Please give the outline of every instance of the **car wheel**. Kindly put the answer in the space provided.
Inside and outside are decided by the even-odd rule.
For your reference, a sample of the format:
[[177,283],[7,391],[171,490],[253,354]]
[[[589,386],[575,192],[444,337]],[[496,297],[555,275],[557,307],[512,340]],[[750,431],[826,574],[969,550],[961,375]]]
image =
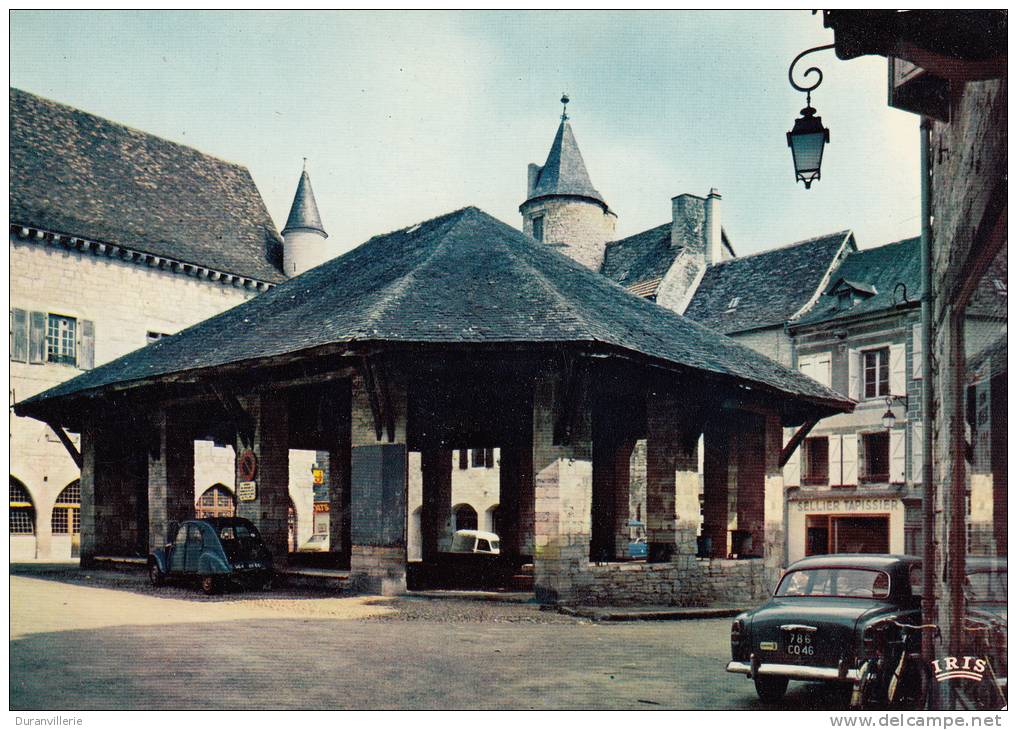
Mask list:
[[755,687],[758,697],[765,703],[774,703],[779,701],[783,697],[786,692],[789,679],[782,677],[756,677],[754,680]]
[[201,578],[201,590],[207,595],[215,595],[219,590],[219,582],[216,576],[208,575]]
[[157,563],[153,561],[149,566],[149,578],[150,582],[153,587],[159,587],[163,585],[165,581],[165,577]]

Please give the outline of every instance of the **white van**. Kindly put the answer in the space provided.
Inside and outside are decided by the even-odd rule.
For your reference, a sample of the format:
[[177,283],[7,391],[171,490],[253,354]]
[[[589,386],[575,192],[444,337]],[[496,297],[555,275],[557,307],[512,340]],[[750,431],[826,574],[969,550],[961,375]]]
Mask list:
[[454,533],[451,550],[452,553],[486,554],[495,555],[500,554],[500,539],[498,535],[490,532],[475,530],[458,530]]

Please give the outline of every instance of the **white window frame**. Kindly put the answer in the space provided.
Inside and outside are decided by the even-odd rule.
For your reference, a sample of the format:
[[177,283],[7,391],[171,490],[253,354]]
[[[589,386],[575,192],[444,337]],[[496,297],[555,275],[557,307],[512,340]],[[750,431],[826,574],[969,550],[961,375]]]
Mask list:
[[[46,322],[46,362],[50,363],[77,366],[78,353],[79,321],[77,317],[52,312],[48,312]],[[56,335],[52,334],[53,322],[57,322]],[[69,328],[60,325],[64,323],[72,323]],[[68,342],[70,346],[68,352],[67,348]]]

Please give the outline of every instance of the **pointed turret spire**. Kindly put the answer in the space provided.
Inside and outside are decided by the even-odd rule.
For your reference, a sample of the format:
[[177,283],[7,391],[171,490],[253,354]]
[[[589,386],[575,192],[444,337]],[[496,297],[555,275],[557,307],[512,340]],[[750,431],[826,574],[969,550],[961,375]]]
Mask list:
[[328,234],[324,230],[307,171],[307,159],[305,156],[302,172],[286,224],[282,232],[283,237],[288,232],[298,230],[313,231],[326,238]]
[[608,206],[601,195],[593,186],[570,124],[566,108],[570,98],[564,93],[561,99],[563,106],[560,124],[544,165],[536,170],[536,178],[528,191],[527,202],[536,198],[560,195],[578,196],[591,199],[602,205],[606,211]]

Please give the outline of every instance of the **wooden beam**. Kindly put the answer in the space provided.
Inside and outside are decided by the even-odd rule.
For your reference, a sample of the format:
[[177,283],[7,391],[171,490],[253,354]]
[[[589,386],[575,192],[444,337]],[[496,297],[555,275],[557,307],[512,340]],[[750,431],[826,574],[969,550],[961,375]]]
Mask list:
[[783,468],[789,460],[791,456],[807,436],[809,432],[813,429],[820,419],[818,418],[812,418],[804,423],[789,441],[787,445],[782,449],[779,460],[778,466]]
[[244,448],[252,448],[254,441],[254,421],[241,404],[234,391],[230,390],[219,384],[212,383],[209,387],[222,405],[234,425]]
[[49,427],[53,430],[64,447],[67,451],[78,468],[81,469],[83,463],[82,456],[79,450],[61,426],[53,422],[46,422]]
[[382,407],[379,399],[374,377],[374,373],[368,356],[363,356],[358,366],[361,376],[364,381],[364,385],[367,392],[373,420],[377,440],[381,442],[383,430],[383,420]]

